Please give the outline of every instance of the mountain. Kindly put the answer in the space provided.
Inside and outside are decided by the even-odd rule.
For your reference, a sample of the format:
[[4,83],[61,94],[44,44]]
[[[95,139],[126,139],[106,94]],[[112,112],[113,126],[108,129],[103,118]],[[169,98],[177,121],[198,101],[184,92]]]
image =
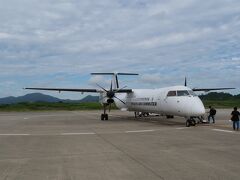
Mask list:
[[3,98],[0,98],[0,104],[13,104],[23,102],[69,102],[73,103],[86,102],[98,102],[98,96],[90,96],[92,95],[87,96],[80,100],[71,100],[61,99],[48,95],[47,95],[40,93],[30,93],[32,94],[27,94],[23,96],[15,97],[11,96]]
[[89,95],[80,100],[82,102],[99,102],[99,96],[93,96]]
[[[61,99],[48,95],[47,95],[40,93],[30,93],[32,94],[27,94],[23,96],[16,97],[10,96],[11,97],[0,98],[0,104],[13,104],[23,102],[67,102],[72,103],[91,102],[98,102],[99,100],[99,96],[93,96],[89,95],[80,100],[73,100],[65,99]],[[199,97],[203,100],[232,100],[232,99],[236,100],[236,99],[240,100],[240,94],[236,95],[228,94],[230,93],[216,92],[212,92],[205,95],[200,95]]]

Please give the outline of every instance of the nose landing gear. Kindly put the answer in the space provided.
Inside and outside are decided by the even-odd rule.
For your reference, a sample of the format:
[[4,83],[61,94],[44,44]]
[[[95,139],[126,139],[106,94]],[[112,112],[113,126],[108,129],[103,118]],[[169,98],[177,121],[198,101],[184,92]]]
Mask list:
[[102,121],[107,120],[108,120],[108,114],[106,112],[106,106],[108,105],[104,104],[103,107],[104,112],[105,113],[101,114],[101,119]]

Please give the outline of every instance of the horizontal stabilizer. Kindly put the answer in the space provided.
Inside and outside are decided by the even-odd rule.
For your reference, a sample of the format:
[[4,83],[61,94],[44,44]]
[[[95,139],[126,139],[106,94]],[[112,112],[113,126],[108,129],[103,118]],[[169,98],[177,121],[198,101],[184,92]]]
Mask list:
[[138,75],[140,74],[134,73],[117,73],[117,75]]
[[112,75],[113,80],[112,78],[113,86],[114,88],[119,89],[119,86],[118,75],[140,75],[136,73],[91,73],[91,75]]
[[140,74],[134,73],[91,73],[91,75],[138,75]]

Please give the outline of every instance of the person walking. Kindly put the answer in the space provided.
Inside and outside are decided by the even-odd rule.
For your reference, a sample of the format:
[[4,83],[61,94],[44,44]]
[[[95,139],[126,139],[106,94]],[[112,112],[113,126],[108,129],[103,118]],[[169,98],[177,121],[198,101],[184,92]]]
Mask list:
[[214,124],[215,122],[216,109],[212,108],[214,107],[209,106],[210,112],[209,110],[208,123],[210,123],[211,117]]
[[233,123],[233,130],[237,130],[238,132],[239,128],[239,118],[240,114],[238,110],[237,112],[237,107],[234,107],[234,111],[232,111],[231,115],[232,115],[231,119]]

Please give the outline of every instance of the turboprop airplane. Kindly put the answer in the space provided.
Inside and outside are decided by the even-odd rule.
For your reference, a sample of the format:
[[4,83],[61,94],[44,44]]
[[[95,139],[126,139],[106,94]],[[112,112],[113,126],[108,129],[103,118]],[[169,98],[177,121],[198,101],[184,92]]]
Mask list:
[[199,97],[193,92],[198,91],[207,91],[218,90],[235,89],[233,88],[202,88],[200,89],[196,88],[190,89],[192,88],[187,87],[187,82],[185,77],[185,82],[184,86],[174,86],[156,89],[126,89],[126,86],[122,88],[119,87],[118,76],[121,75],[139,75],[134,73],[91,73],[91,75],[111,75],[112,79],[109,91],[98,84],[99,89],[74,89],[52,88],[24,88],[31,90],[40,90],[57,91],[61,92],[64,91],[79,92],[100,93],[99,100],[103,107],[103,114],[101,114],[101,120],[108,120],[107,107],[110,113],[112,103],[115,103],[118,108],[122,110],[131,111],[135,112],[150,113],[154,113],[162,115],[169,117],[178,116],[186,118],[186,126],[196,125],[196,118],[202,117],[205,113],[205,109],[203,104]]

